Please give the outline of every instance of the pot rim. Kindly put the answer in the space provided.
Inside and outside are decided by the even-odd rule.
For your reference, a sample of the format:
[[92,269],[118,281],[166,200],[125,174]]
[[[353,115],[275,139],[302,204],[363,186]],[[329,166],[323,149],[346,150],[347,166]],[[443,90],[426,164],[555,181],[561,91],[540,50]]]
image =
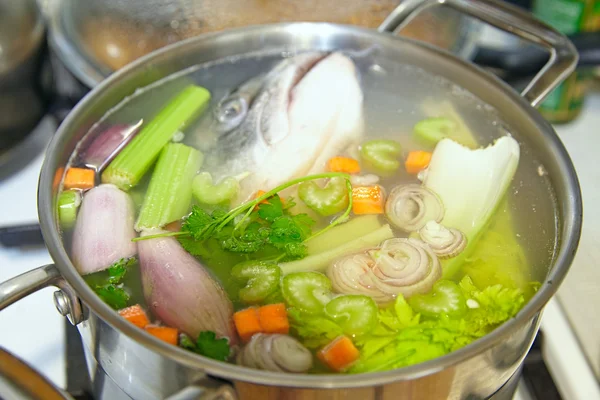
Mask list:
[[[96,314],[111,326],[140,344],[166,357],[192,368],[203,370],[212,375],[227,379],[270,385],[275,384],[290,387],[331,388],[346,388],[385,384],[393,381],[410,380],[433,374],[473,357],[501,342],[537,315],[556,291],[564,278],[573,260],[581,234],[582,216],[582,202],[579,184],[573,165],[566,150],[550,124],[523,98],[504,82],[480,68],[431,45],[406,38],[401,38],[369,29],[354,26],[326,23],[292,22],[245,27],[210,33],[183,40],[162,48],[142,57],[111,75],[85,96],[62,123],[47,149],[38,184],[38,210],[41,228],[47,247],[59,270],[83,302]],[[54,164],[61,137],[70,130],[76,116],[92,102],[95,97],[120,80],[154,60],[170,52],[180,51],[205,43],[209,43],[220,37],[239,37],[247,35],[267,35],[282,29],[297,32],[308,30],[319,35],[324,35],[333,31],[346,35],[353,34],[365,36],[376,42],[396,41],[406,42],[458,66],[467,72],[485,80],[502,95],[518,105],[545,135],[547,139],[547,145],[557,156],[556,162],[567,187],[561,224],[564,232],[558,245],[553,265],[545,281],[533,297],[514,318],[506,322],[492,332],[460,349],[438,358],[411,366],[389,371],[361,374],[359,379],[354,375],[328,375],[288,374],[257,370],[213,360],[163,342],[124,320],[95,294],[73,266],[61,241],[56,220],[53,199]]]

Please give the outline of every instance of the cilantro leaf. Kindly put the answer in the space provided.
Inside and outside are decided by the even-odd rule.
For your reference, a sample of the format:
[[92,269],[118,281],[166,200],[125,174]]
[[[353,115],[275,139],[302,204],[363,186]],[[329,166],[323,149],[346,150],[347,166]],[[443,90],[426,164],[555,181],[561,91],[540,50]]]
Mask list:
[[308,214],[302,213],[301,214],[291,215],[293,221],[296,226],[301,232],[303,239],[304,240],[309,237],[312,231],[312,226],[316,223]]
[[120,309],[125,308],[128,304],[130,297],[129,293],[124,289],[122,285],[107,284],[105,285],[95,287],[95,291],[102,300],[114,309]]
[[189,336],[185,334],[181,334],[179,340],[179,346],[187,350],[194,351],[195,351],[196,347],[196,346]]
[[132,257],[127,259],[121,259],[113,264],[108,270],[109,277],[108,280],[109,283],[116,284],[120,283],[124,277],[128,269],[129,268],[136,263],[136,259]]
[[135,257],[133,257],[126,259],[124,258],[119,260],[114,263],[105,271],[101,272],[102,280],[91,286],[98,296],[106,303],[114,309],[120,309],[125,308],[128,304],[130,299],[130,295],[122,283],[122,282],[129,268],[133,266],[137,261]]
[[264,220],[269,222],[273,222],[278,218],[284,215],[283,206],[282,202],[279,196],[275,195],[267,199],[267,203],[263,203],[259,204],[258,209],[258,215]]
[[180,347],[219,361],[227,361],[230,355],[230,348],[228,340],[227,338],[216,339],[216,334],[211,331],[202,331],[199,335],[195,343],[186,335],[181,335],[180,342]]
[[210,258],[210,253],[206,247],[203,241],[197,241],[190,237],[185,236],[181,236],[177,238],[179,242],[186,251],[192,255],[196,257],[205,258]]
[[190,214],[182,225],[182,231],[187,232],[196,240],[203,240],[208,238],[216,232],[218,226],[226,216],[228,213],[220,209],[216,209],[210,214],[198,206],[194,205]]

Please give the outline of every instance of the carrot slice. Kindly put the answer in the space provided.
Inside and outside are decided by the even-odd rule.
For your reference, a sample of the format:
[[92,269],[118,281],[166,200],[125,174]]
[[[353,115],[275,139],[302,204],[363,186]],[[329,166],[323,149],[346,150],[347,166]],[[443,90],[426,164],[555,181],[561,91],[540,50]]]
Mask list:
[[285,304],[281,303],[276,304],[271,304],[263,306],[258,309],[259,323],[264,333],[272,333],[289,334],[289,324]]
[[410,151],[405,161],[405,165],[406,171],[410,174],[417,174],[428,166],[431,160],[432,154],[431,152],[421,151]]
[[146,326],[144,329],[149,333],[154,336],[166,342],[174,345],[178,345],[178,340],[179,334],[178,330],[174,328],[163,326]]
[[328,169],[333,172],[341,172],[351,174],[357,174],[361,171],[359,163],[357,160],[347,157],[338,156],[331,158],[328,162]]
[[234,322],[239,335],[241,339],[245,342],[249,341],[254,334],[262,332],[262,329],[260,325],[258,313],[257,309],[255,307],[251,307],[237,312],[233,315]]
[[64,189],[90,189],[94,187],[95,181],[95,172],[93,169],[79,168],[72,167],[67,170],[63,183]]
[[346,369],[359,358],[359,351],[348,337],[344,336],[339,336],[327,345],[317,353],[318,358],[326,365],[333,370],[339,372]]
[[373,186],[369,186],[353,187],[352,193],[353,205],[352,205],[354,214],[358,215],[365,214],[381,214],[384,212],[385,196],[381,187],[377,185]]
[[143,328],[150,323],[149,319],[146,313],[139,304],[137,304],[120,310],[119,313],[121,316],[133,324],[141,328]]

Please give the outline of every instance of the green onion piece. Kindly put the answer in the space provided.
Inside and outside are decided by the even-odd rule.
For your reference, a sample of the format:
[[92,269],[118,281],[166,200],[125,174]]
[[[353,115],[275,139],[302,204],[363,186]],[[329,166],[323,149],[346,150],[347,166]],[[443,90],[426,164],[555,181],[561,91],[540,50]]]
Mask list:
[[397,170],[401,164],[399,160],[402,152],[402,148],[400,144],[392,140],[385,140],[372,140],[365,143],[361,146],[360,155],[367,167],[367,168],[383,174],[388,174]]
[[217,184],[214,184],[211,174],[207,172],[202,172],[195,177],[192,183],[192,189],[194,197],[201,203],[211,205],[216,205],[228,202],[236,196],[239,190],[239,183],[237,179],[233,177],[226,177]]
[[456,128],[456,124],[450,119],[443,117],[433,117],[422,120],[413,127],[413,136],[415,140],[425,146],[434,147],[439,141],[450,136],[451,131]]
[[343,330],[346,335],[363,335],[374,329],[378,322],[378,307],[374,300],[368,296],[362,295],[345,295],[334,298],[325,307],[326,312]]
[[75,224],[77,215],[78,208],[81,203],[81,192],[77,190],[67,190],[60,193],[58,200],[58,212],[59,220],[60,224],[63,229],[68,229],[72,228]]
[[176,132],[184,129],[191,122],[202,113],[209,103],[211,96],[209,91],[199,86],[189,86],[171,100],[169,104],[159,112],[157,116],[147,124],[135,138],[119,153],[102,174],[102,182],[114,184],[125,191],[136,185],[154,163],[163,148],[171,139]]
[[203,154],[195,149],[179,143],[173,143],[167,145],[162,152],[152,175],[149,185],[135,228],[138,232],[143,229],[158,228],[182,218],[189,211],[192,195],[192,189],[190,183],[203,162]]
[[332,177],[324,187],[320,187],[313,181],[304,182],[299,185],[298,190],[298,196],[309,208],[323,216],[329,216],[342,211],[348,206],[348,191],[346,187],[346,180],[341,177]]

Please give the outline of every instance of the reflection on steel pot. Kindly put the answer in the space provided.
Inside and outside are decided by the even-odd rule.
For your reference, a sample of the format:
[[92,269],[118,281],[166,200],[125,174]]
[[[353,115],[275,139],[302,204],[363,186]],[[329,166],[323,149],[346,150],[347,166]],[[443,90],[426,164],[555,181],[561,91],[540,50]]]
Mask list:
[[[300,21],[348,24],[371,28],[379,26],[398,4],[398,0],[346,0],[343,7],[332,1],[308,0],[279,0],[275,1],[247,0],[241,2],[233,0],[127,0],[98,0],[94,1],[56,0],[49,4],[50,28],[50,43],[63,62],[75,76],[90,87],[94,86],[109,74],[130,62],[152,51],[175,42],[201,34],[246,26],[271,23]],[[457,11],[447,7],[440,7],[420,13],[403,31],[401,35],[421,40],[465,57],[469,56],[473,50],[477,33],[477,21],[466,18]]]
[[[83,339],[97,399],[115,399],[118,393],[135,399],[184,398],[257,399],[299,398],[394,399],[408,392],[413,399],[509,398],[514,379],[539,327],[539,313],[556,290],[569,269],[580,236],[582,205],[578,181],[568,155],[552,128],[533,107],[574,68],[577,58],[572,46],[564,36],[509,6],[494,2],[477,0],[445,0],[447,5],[547,47],[555,56],[527,87],[521,96],[487,73],[455,57],[414,41],[395,38],[388,34],[424,7],[439,4],[434,0],[408,0],[400,6],[379,32],[342,25],[296,23],[260,26],[229,31],[187,40],[158,51],[114,74],[84,99],[64,122],[48,149],[39,184],[39,210],[41,226],[46,244],[56,264],[32,271],[0,285],[0,309],[44,286],[55,285],[62,289],[55,298],[59,310],[78,326]],[[554,258],[538,273],[545,282],[517,316],[484,337],[450,354],[419,364],[391,371],[353,375],[333,375],[285,374],[254,370],[209,359],[162,342],[124,320],[97,296],[75,269],[61,240],[55,209],[58,187],[56,177],[60,177],[76,146],[90,127],[125,97],[158,80],[195,65],[258,51],[343,50],[354,53],[363,53],[375,44],[382,57],[400,66],[407,64],[418,66],[431,75],[443,77],[492,106],[502,119],[509,120],[516,137],[534,149],[536,159],[543,164],[556,195],[556,208],[559,221]]]

